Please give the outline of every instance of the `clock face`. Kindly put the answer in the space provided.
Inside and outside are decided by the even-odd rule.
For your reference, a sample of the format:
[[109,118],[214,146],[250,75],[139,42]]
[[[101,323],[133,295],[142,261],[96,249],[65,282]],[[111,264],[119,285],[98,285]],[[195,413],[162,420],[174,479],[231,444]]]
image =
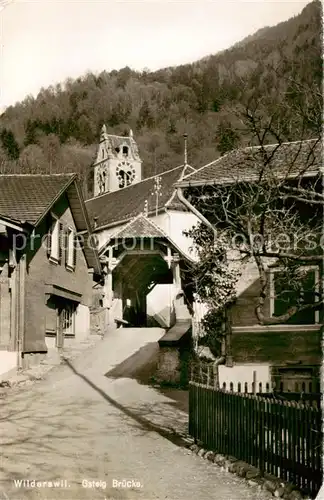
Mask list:
[[119,188],[122,188],[128,186],[132,184],[135,178],[135,170],[132,166],[131,164],[126,161],[121,161],[118,165],[116,169],[116,173],[118,180],[119,184]]

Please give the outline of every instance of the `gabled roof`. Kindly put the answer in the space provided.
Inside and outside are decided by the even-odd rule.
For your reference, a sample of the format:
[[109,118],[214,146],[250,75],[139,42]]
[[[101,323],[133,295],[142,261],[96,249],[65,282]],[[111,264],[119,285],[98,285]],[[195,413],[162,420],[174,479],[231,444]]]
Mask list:
[[[46,175],[34,174],[15,174],[11,175],[0,175],[0,218],[7,221],[18,223],[26,228],[37,227],[59,199],[64,195],[67,196],[77,231],[86,233],[89,237],[91,233],[91,228],[87,212],[80,188],[79,187],[76,174],[50,174]],[[100,274],[101,270],[99,258],[96,250],[92,248],[87,243],[88,238],[85,239],[84,252],[88,266],[94,269],[96,273]]]
[[[184,167],[182,165],[175,168],[116,191],[98,196],[86,201],[86,205],[90,216],[92,219],[96,218],[96,231],[104,227],[111,226],[118,223],[128,222],[132,218],[144,211],[146,199],[149,213],[154,213],[156,210],[156,195],[154,191],[155,182],[157,177],[161,177],[161,190],[158,199],[158,210],[164,208],[171,199],[175,189],[174,184],[180,179]],[[172,208],[169,203],[167,207]]]
[[15,174],[11,175],[0,175],[0,214],[4,217],[20,223],[27,223],[34,226],[41,220],[42,216],[47,213],[55,202],[68,187],[76,178],[76,174],[54,174],[50,175]]
[[154,238],[167,240],[180,255],[184,256],[187,261],[194,261],[191,257],[184,253],[182,249],[170,238],[170,236],[144,214],[140,213],[124,226],[111,235],[109,239],[99,251],[100,255],[104,253],[111,244],[111,242],[129,238]]
[[111,239],[137,238],[141,237],[148,238],[156,238],[154,237],[166,238],[168,237],[156,224],[143,214],[141,213],[133,219],[125,226],[112,235]]
[[263,153],[265,152],[270,161],[266,168],[273,174],[279,177],[292,177],[298,175],[312,175],[317,174],[322,166],[322,143],[319,138],[310,140],[266,145],[262,147],[249,147],[231,151],[223,156],[187,175],[177,183],[177,187],[201,186],[209,184],[228,184],[239,181],[250,181],[257,180],[260,174],[264,169]]

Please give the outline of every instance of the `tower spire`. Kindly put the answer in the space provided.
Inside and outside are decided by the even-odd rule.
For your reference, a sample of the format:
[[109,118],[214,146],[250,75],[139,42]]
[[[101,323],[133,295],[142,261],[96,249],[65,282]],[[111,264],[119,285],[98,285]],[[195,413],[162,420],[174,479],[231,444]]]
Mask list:
[[186,133],[183,135],[184,139],[184,166],[186,167],[188,165],[187,152],[187,142],[188,134]]

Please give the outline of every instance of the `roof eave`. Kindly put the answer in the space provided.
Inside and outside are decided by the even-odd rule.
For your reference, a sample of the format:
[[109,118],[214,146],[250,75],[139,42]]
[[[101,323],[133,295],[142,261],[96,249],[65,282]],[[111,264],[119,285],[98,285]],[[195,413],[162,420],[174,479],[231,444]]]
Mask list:
[[51,202],[46,208],[42,214],[36,221],[34,225],[36,227],[41,223],[48,213],[53,207],[55,204],[61,197],[71,184],[76,180],[77,176],[77,174],[72,174],[71,177],[52,200]]
[[0,215],[0,224],[20,232],[27,233],[34,227],[31,224],[13,219]]
[[[216,185],[220,185],[224,186],[242,182],[253,182],[258,181],[258,176],[254,177],[249,177],[237,179],[209,180],[197,181],[179,182],[174,185],[179,188],[202,187]],[[302,178],[310,178],[315,177],[321,173],[319,169],[303,173]],[[282,176],[278,175],[277,178],[279,180],[283,180],[285,179],[290,180],[295,179],[299,177],[300,173],[295,173],[287,176],[283,175]]]
[[[82,213],[86,226],[89,237],[92,235],[92,231],[90,222],[88,214],[82,194],[76,178],[75,176],[74,181],[74,183],[78,198],[78,199],[80,203]],[[92,262],[88,262],[88,267],[93,267],[96,274],[101,274],[101,266],[98,253],[97,250],[91,247],[95,263],[95,264],[96,265],[92,266]]]

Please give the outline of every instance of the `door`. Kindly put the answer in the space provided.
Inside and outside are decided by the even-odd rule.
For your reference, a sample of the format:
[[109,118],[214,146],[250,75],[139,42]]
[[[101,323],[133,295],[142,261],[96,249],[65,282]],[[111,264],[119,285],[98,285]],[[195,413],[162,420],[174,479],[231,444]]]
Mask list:
[[73,337],[75,332],[75,307],[73,303],[66,303],[58,307],[58,313],[57,336],[57,348],[64,348],[64,341],[65,337]]

